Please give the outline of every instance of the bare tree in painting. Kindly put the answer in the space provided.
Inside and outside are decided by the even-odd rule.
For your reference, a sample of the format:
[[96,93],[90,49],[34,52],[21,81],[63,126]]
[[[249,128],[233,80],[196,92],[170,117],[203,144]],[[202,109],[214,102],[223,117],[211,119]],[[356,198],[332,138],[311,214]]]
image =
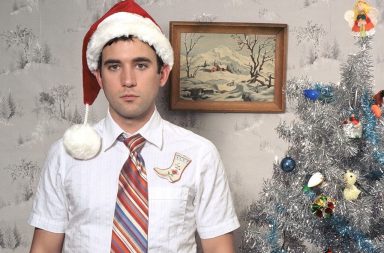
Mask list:
[[188,78],[194,77],[201,66],[195,66],[193,70],[192,61],[192,56],[193,58],[192,52],[196,45],[198,44],[199,40],[205,37],[201,35],[196,33],[184,33],[183,36],[183,44],[185,51],[185,56],[186,64],[185,66],[187,77]]
[[248,52],[251,60],[251,62],[247,64],[249,68],[250,79],[247,81],[250,83],[257,83],[262,86],[272,86],[271,80],[274,78],[272,74],[267,74],[263,72],[264,68],[267,63],[273,63],[274,61],[275,38],[271,37],[261,37],[256,35],[240,34],[232,34],[231,36],[236,42],[238,46],[238,51],[244,50]]

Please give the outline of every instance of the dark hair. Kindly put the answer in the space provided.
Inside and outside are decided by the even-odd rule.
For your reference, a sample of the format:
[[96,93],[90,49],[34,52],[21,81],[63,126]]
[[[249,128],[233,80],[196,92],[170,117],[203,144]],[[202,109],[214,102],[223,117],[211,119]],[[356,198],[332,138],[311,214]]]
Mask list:
[[[102,60],[102,52],[104,48],[111,45],[116,42],[121,41],[131,41],[136,37],[132,35],[127,36],[123,35],[123,36],[113,38],[106,43],[103,47],[98,60],[98,70],[101,70]],[[158,69],[158,73],[160,73],[161,69],[164,65],[164,63],[162,59],[158,56],[154,47],[150,45],[150,46],[154,51],[156,53],[156,57]]]

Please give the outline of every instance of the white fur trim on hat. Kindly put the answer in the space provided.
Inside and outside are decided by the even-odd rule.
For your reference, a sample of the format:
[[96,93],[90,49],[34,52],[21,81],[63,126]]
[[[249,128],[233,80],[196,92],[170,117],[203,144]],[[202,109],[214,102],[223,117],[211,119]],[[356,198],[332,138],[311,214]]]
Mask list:
[[165,64],[172,68],[174,60],[173,57],[173,50],[169,41],[161,31],[159,27],[150,19],[137,14],[126,12],[118,12],[104,19],[99,25],[89,41],[86,54],[88,67],[91,71],[97,70],[99,57],[105,44],[113,38],[132,35],[154,47],[158,56],[162,59]]

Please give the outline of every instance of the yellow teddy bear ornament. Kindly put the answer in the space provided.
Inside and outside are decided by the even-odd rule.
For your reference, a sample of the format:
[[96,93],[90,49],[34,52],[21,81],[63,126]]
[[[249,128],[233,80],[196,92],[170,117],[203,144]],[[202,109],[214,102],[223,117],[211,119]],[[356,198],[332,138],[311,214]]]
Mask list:
[[355,184],[357,180],[357,175],[349,170],[347,170],[347,171],[344,175],[344,181],[346,185],[346,186],[343,192],[344,198],[347,200],[356,200],[361,192],[355,185]]

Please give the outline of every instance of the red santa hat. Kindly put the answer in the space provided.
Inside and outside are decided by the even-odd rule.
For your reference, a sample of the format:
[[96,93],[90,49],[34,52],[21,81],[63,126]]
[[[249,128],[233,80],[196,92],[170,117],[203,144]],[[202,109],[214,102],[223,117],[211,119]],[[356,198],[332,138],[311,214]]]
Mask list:
[[154,48],[157,54],[163,61],[167,65],[172,69],[173,63],[173,51],[172,46],[155,21],[148,13],[132,0],[120,1],[115,5],[90,27],[84,38],[82,51],[83,85],[83,98],[86,109],[84,124],[80,125],[75,125],[68,129],[64,135],[63,139],[65,148],[70,155],[77,159],[85,160],[94,157],[99,152],[101,145],[101,139],[94,129],[87,124],[88,112],[89,106],[93,104],[100,90],[100,87],[93,72],[97,70],[99,58],[106,43],[115,38],[123,36],[133,36],[148,44]]

